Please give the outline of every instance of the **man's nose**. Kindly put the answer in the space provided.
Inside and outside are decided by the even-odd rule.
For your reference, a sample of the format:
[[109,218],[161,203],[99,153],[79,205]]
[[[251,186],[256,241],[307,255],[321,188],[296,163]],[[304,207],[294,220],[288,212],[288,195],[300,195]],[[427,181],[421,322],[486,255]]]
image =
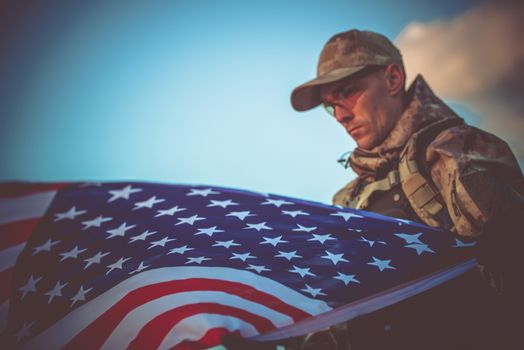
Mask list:
[[354,116],[351,110],[345,107],[337,106],[335,108],[335,117],[337,121],[338,122],[342,124],[350,122],[354,117]]

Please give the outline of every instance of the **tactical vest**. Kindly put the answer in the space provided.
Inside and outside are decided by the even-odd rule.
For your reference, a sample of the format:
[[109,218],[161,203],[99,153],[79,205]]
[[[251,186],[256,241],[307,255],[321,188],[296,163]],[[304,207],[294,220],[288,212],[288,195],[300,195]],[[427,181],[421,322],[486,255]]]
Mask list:
[[444,120],[430,125],[413,134],[400,154],[398,168],[389,171],[385,177],[374,182],[366,184],[362,189],[357,189],[356,194],[349,195],[349,188],[353,186],[354,182],[350,183],[341,192],[345,199],[343,206],[370,211],[389,216],[421,222],[433,227],[454,231],[454,226],[440,192],[432,180],[428,169],[424,164],[425,152],[429,144],[444,130],[463,124],[463,120],[458,118]]

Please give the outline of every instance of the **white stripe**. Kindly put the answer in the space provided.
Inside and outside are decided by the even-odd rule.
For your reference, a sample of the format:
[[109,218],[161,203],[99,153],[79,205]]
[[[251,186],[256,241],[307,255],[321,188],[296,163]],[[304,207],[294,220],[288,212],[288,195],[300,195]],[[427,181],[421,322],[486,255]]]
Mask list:
[[309,298],[275,281],[248,271],[229,268],[215,267],[198,267],[188,266],[186,267],[166,267],[142,272],[125,280],[96,298],[69,313],[45,331],[24,344],[23,349],[39,349],[43,343],[49,348],[62,348],[82,330],[131,291],[141,287],[156,283],[193,278],[209,278],[241,283],[251,286],[256,286],[258,290],[275,296],[284,302],[300,309],[307,313],[315,315],[332,309],[325,302]]
[[1,304],[0,305],[0,334],[2,333],[7,325],[8,318],[9,304],[9,300],[7,300]]
[[[292,318],[286,315],[275,311],[255,302],[250,301],[237,296],[222,292],[184,292],[162,297],[142,305],[129,313],[115,329],[102,347],[102,349],[107,349],[126,348],[136,335],[146,324],[159,315],[167,311],[182,306],[190,304],[196,304],[204,302],[225,305],[245,310],[268,320],[277,327],[281,327],[293,323]],[[242,332],[242,329],[236,328],[235,331],[238,330]]]
[[211,314],[199,314],[185,319],[184,321],[178,324],[172,329],[170,331],[163,340],[158,349],[161,350],[167,350],[185,340],[197,340],[203,337],[208,330],[212,328],[225,328],[231,332],[240,329],[240,332],[243,337],[247,337],[258,334],[258,332],[254,327],[240,319],[234,317]]
[[25,242],[0,251],[0,272],[2,272],[8,269],[13,268],[15,264],[18,257],[23,250],[26,244]]
[[49,191],[40,193],[5,199],[0,199],[0,224],[8,223],[26,219],[42,217],[45,213],[48,207],[55,195],[57,191]]
[[[50,191],[29,195],[6,199],[0,199],[0,224],[5,224],[25,219],[38,218],[44,215],[48,207],[55,195],[57,191]],[[0,251],[0,272],[13,268],[18,257],[25,247],[25,242]],[[8,319],[9,299],[0,304],[0,333],[3,331],[7,324]]]

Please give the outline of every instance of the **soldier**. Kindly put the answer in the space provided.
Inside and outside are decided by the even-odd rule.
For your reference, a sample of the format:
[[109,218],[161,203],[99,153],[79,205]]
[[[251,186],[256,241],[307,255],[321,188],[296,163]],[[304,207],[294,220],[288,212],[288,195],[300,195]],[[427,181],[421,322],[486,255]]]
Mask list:
[[[478,259],[480,268],[499,295],[516,295],[521,293],[522,272],[517,266],[518,247],[522,242],[522,228],[524,183],[521,170],[508,145],[498,137],[468,125],[434,94],[419,74],[409,88],[405,90],[405,73],[401,53],[385,36],[369,31],[350,30],[333,36],[325,45],[320,55],[316,78],[295,88],[291,96],[292,107],[301,112],[322,104],[358,145],[345,162],[358,176],[334,195],[333,203],[424,223],[431,226],[454,231],[463,236],[478,237]],[[300,348],[398,348],[447,348],[500,347],[504,342],[497,336],[506,335],[506,345],[514,343],[507,336],[509,331],[492,325],[509,317],[494,304],[491,294],[474,274],[469,274],[457,282],[449,283],[430,297],[424,295],[389,309],[334,328],[329,332],[320,333],[301,343]],[[440,337],[435,335],[436,328],[443,333]],[[450,305],[441,307],[444,300]],[[519,324],[524,324],[521,314]]]

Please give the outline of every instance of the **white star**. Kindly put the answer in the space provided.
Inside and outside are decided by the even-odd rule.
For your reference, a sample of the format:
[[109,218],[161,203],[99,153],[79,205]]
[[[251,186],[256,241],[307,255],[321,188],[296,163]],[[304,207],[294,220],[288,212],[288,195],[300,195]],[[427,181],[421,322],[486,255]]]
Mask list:
[[382,241],[377,241],[369,240],[365,238],[362,235],[361,238],[359,241],[366,243],[368,243],[371,248],[375,243],[377,243],[381,244],[386,245],[386,242]]
[[108,265],[107,264],[108,271],[106,272],[106,276],[107,275],[112,271],[115,269],[120,269],[120,271],[123,267],[123,263],[131,259],[130,257],[127,258],[121,257],[119,260],[112,264]]
[[102,258],[110,254],[109,252],[104,253],[98,252],[97,254],[90,258],[83,260],[87,263],[85,267],[84,266],[84,270],[86,269],[93,264],[100,264]]
[[234,240],[230,240],[228,241],[215,241],[215,245],[214,243],[213,246],[221,246],[226,248],[230,248],[232,246],[240,246],[240,244],[234,243]]
[[14,336],[15,338],[16,336],[16,344],[18,344],[22,338],[27,337],[30,333],[29,334],[29,329],[33,326],[35,322],[34,321],[32,322],[24,323],[20,330],[15,333]]
[[455,239],[455,245],[451,246],[457,248],[467,247],[471,247],[475,245],[476,243],[477,242],[466,243],[458,239]]
[[305,289],[301,289],[301,291],[308,293],[309,293],[314,297],[316,297],[318,295],[327,295],[321,291],[321,288],[313,288],[306,284],[306,288]]
[[421,233],[413,234],[395,233],[394,235],[404,240],[406,244],[417,243],[423,244],[424,243],[420,241],[418,237],[419,237],[423,234]]
[[220,192],[215,191],[210,188],[206,188],[208,189],[190,189],[191,192],[185,195],[188,196],[192,196],[199,195],[205,197],[210,194],[219,194]]
[[258,231],[265,229],[268,230],[274,230],[270,227],[266,226],[266,222],[260,222],[262,223],[255,224],[251,224],[247,223],[248,227],[244,227],[243,229],[255,229]]
[[133,274],[139,272],[140,272],[145,269],[152,265],[149,265],[145,266],[143,262],[140,262],[139,266],[137,267],[138,268],[128,273],[131,274]]
[[69,283],[60,284],[60,282],[57,282],[53,288],[49,291],[44,294],[48,296],[49,296],[48,303],[49,305],[55,297],[61,297],[62,295],[62,288],[63,288]]
[[117,228],[111,230],[105,231],[110,234],[108,235],[110,236],[105,239],[110,239],[118,236],[122,237],[125,235],[126,231],[130,229],[135,227],[137,225],[131,225],[129,226],[128,227],[126,222],[124,222]]
[[194,248],[189,247],[186,245],[179,247],[170,249],[170,251],[166,254],[174,254],[172,253],[182,254],[182,255],[187,251],[194,250]]
[[343,254],[334,254],[326,250],[327,251],[325,251],[327,255],[320,257],[323,258],[331,260],[334,265],[337,265],[338,262],[349,262],[347,259],[343,258]]
[[323,235],[312,234],[313,237],[307,240],[310,241],[319,241],[322,245],[327,240],[336,240],[335,238],[331,237],[331,234],[327,234]]
[[162,210],[157,210],[157,215],[156,213],[155,217],[165,216],[166,215],[173,216],[175,213],[180,212],[186,210],[186,208],[178,208],[178,206],[171,207],[173,208]]
[[352,282],[355,283],[361,283],[354,277],[357,276],[353,274],[349,275],[344,274],[340,272],[337,272],[338,274],[339,275],[332,278],[340,280],[346,285],[347,285]]
[[200,257],[189,257],[187,258],[188,260],[185,264],[195,263],[200,264],[204,261],[209,260],[211,260],[211,258],[207,258],[207,257],[202,256]]
[[32,292],[36,292],[36,285],[42,278],[43,277],[39,277],[36,279],[31,275],[25,285],[18,289],[18,290],[23,292],[22,293],[21,299],[23,299],[26,295],[27,293]]
[[84,301],[86,300],[85,295],[86,294],[94,288],[90,288],[86,290],[85,291],[82,285],[81,285],[77,293],[70,299],[72,300],[71,307],[77,302]]
[[255,256],[251,256],[249,252],[247,253],[240,254],[238,253],[231,253],[234,255],[228,259],[232,260],[235,259],[239,259],[243,261],[244,263],[247,259],[252,258],[256,258]]
[[134,203],[135,207],[134,206],[133,210],[137,210],[143,208],[151,208],[155,205],[157,204],[165,201],[165,199],[160,199],[162,198],[157,199],[156,196],[153,196],[151,197],[145,201],[139,202]]
[[245,268],[247,269],[254,270],[259,274],[264,271],[270,271],[272,270],[268,269],[264,266],[257,265],[253,265],[249,264],[249,267]]
[[316,227],[306,227],[299,224],[296,225],[299,226],[291,231],[302,232],[310,232],[318,228]]
[[82,224],[85,225],[83,229],[81,230],[85,230],[91,227],[100,227],[102,223],[109,221],[113,220],[112,219],[111,217],[105,217],[99,216],[96,218],[91,220],[83,221]]
[[141,234],[130,238],[130,243],[132,243],[139,240],[145,241],[147,237],[156,233],[156,231],[149,232],[151,231],[147,230]]
[[396,268],[389,265],[391,261],[392,260],[383,260],[373,257],[371,258],[375,261],[371,262],[368,262],[367,264],[376,266],[381,272],[385,269],[396,269]]
[[50,252],[53,246],[61,242],[59,241],[53,241],[50,239],[49,238],[46,242],[41,245],[34,248],[33,247],[33,252],[32,254],[33,256],[41,252],[46,251]]
[[78,254],[79,254],[87,250],[88,249],[79,249],[78,246],[75,246],[74,248],[69,251],[64,253],[60,253],[60,255],[63,257],[59,260],[61,261],[65,260],[69,258],[74,258],[75,260],[78,256]]
[[215,200],[210,200],[210,204],[209,204],[205,207],[212,207],[219,206],[223,208],[228,208],[226,207],[231,206],[238,205],[238,203],[231,201],[233,200],[228,199],[228,200],[221,201]]
[[54,214],[55,216],[54,222],[60,221],[65,219],[69,219],[71,220],[75,219],[75,217],[86,213],[88,211],[84,210],[76,210],[76,206],[72,206],[68,211],[61,213]]
[[194,216],[183,218],[178,218],[179,222],[174,225],[186,224],[193,225],[195,221],[198,221],[206,219],[207,218],[202,217],[198,217],[198,215],[192,215]]
[[112,202],[120,198],[122,198],[128,200],[130,195],[134,193],[136,193],[142,191],[142,189],[136,188],[132,188],[132,186],[131,185],[127,185],[127,186],[119,190],[110,190],[109,193],[113,196],[107,200],[109,201],[107,202]]
[[293,269],[289,270],[289,272],[298,273],[302,278],[307,275],[312,276],[316,276],[316,275],[310,272],[310,268],[300,268],[294,265],[293,264]]
[[273,199],[268,198],[264,201],[266,202],[262,202],[261,205],[274,205],[279,208],[283,205],[290,205],[294,204],[294,203],[283,200]]
[[168,239],[168,237],[166,236],[160,240],[154,241],[150,243],[150,247],[147,248],[150,249],[157,246],[165,247],[165,244],[171,241],[173,241],[176,239]]
[[345,221],[346,223],[350,218],[354,217],[359,218],[364,218],[362,217],[364,216],[353,213],[348,212],[338,211],[339,212],[329,214],[332,216],[338,216],[342,217]]
[[310,215],[310,214],[301,210],[295,211],[290,211],[282,210],[282,215],[289,215],[294,218],[299,215]]
[[413,244],[405,245],[405,247],[415,249],[418,255],[420,255],[424,252],[435,253],[434,251],[425,244],[420,244],[417,243]]
[[238,218],[243,221],[246,217],[252,216],[256,216],[256,214],[251,214],[250,211],[243,211],[239,212],[231,212],[225,215],[228,216],[234,216]]
[[281,236],[280,236],[273,238],[263,237],[264,241],[259,243],[260,244],[270,244],[275,247],[277,244],[282,243],[288,243],[288,241],[280,239],[283,237]]
[[289,252],[279,251],[279,254],[275,255],[275,257],[282,257],[288,260],[289,261],[293,258],[301,258],[302,256],[296,254],[296,249],[295,251]]
[[215,233],[224,232],[224,230],[218,229],[217,230],[217,226],[213,226],[213,227],[206,228],[202,228],[198,229],[198,232],[194,234],[196,235],[205,234],[209,236],[210,237]]

